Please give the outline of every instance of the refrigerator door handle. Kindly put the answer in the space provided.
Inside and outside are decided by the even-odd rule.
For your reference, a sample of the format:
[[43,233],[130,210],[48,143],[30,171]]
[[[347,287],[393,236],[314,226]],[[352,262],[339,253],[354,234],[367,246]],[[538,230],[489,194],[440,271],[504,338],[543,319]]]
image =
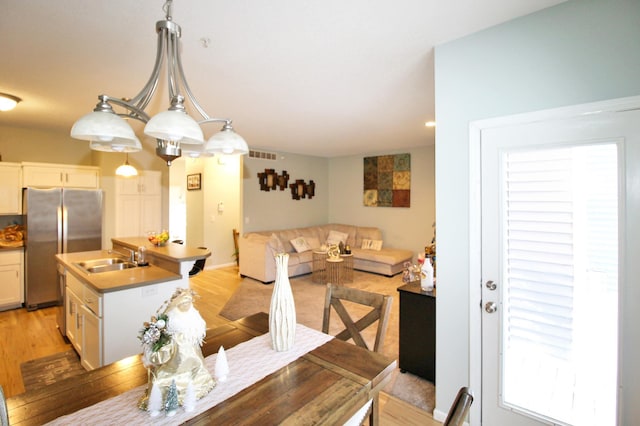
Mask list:
[[63,253],[63,249],[66,253],[66,247],[63,247],[63,241],[67,241],[63,238],[66,226],[63,222],[63,207],[59,206],[57,209],[57,235],[58,239],[57,246],[57,253]]
[[68,251],[68,228],[69,230],[68,223],[68,210],[66,206],[67,205],[63,205],[62,212],[62,239],[63,247],[62,245],[63,253],[67,253]]

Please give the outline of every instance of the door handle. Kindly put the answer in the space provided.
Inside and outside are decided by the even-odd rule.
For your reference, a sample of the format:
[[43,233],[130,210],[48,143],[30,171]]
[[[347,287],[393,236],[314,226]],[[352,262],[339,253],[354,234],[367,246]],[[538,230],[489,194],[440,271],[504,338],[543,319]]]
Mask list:
[[485,285],[487,289],[492,290],[490,291],[495,291],[497,287],[496,283],[494,281],[490,280],[488,280]]
[[497,311],[497,307],[495,303],[493,302],[487,302],[485,305],[485,311],[488,313],[494,313]]

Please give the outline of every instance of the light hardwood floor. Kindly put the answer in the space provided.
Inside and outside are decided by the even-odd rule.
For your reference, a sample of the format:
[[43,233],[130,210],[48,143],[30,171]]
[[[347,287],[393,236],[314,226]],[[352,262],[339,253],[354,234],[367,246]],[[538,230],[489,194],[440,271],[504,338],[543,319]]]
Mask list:
[[[65,342],[56,327],[56,308],[45,308],[30,312],[23,308],[0,313],[0,382],[7,398],[24,392],[20,368],[22,362],[69,350],[72,346]],[[190,279],[191,286],[200,296],[195,305],[210,328],[225,324],[227,320],[217,315],[241,282],[236,266],[212,270],[206,270]],[[436,426],[442,424],[433,419],[430,413],[383,393],[380,399],[381,412],[380,417],[382,425],[415,425]]]

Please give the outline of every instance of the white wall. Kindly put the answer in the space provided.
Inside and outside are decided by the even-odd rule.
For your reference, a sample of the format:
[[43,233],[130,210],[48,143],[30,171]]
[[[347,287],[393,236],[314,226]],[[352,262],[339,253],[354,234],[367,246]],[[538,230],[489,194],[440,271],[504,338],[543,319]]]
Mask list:
[[[433,234],[432,225],[435,219],[435,168],[434,145],[419,148],[407,149],[391,148],[387,151],[342,157],[327,158],[304,156],[287,153],[278,153],[278,158],[274,161],[244,158],[242,232],[283,229],[330,223],[356,224],[366,226],[376,226],[382,229],[384,241],[388,246],[410,249],[416,253],[424,251],[424,246],[431,241]],[[411,208],[367,207],[363,206],[363,158],[368,156],[404,153],[411,153]],[[313,180],[316,184],[316,196],[311,199],[293,200],[289,189],[282,191],[260,191],[257,174],[267,168],[273,168],[279,174],[286,169],[290,177],[290,183],[296,179]]]
[[[233,236],[233,229],[239,229],[240,218],[241,192],[240,174],[242,159],[238,156],[218,156],[209,158],[186,158],[179,160],[184,162],[185,175],[180,177],[185,183],[187,174],[201,173],[201,190],[187,190],[185,194],[186,206],[186,244],[196,247],[200,246],[207,247],[212,253],[211,257],[206,260],[206,267],[219,267],[235,264]],[[220,202],[223,206],[223,211],[217,210]]]
[[[354,156],[331,158],[329,169],[330,184],[329,215],[328,222],[380,227],[383,232],[383,240],[388,246],[413,250],[415,258],[419,252],[424,252],[424,246],[431,242],[433,235],[433,223],[435,219],[435,158],[434,145],[406,150],[395,149],[383,152],[362,154]],[[411,203],[409,208],[387,207],[368,207],[363,205],[363,157],[392,154],[411,153]]]
[[[636,0],[599,1],[595,0],[570,1],[443,45],[436,48],[435,70],[436,118],[438,125],[436,137],[436,213],[438,228],[437,370],[436,410],[446,412],[458,388],[469,383],[469,277],[469,218],[478,213],[469,209],[469,176],[468,169],[469,123],[474,120],[640,94],[640,3]],[[639,371],[629,371],[635,378]],[[639,410],[630,405],[625,410]]]
[[[331,196],[330,192],[328,174],[328,158],[307,156],[278,152],[276,160],[267,160],[251,158],[246,155],[243,159],[244,164],[242,179],[243,200],[242,211],[243,222],[241,233],[252,231],[286,229],[327,223],[328,213],[328,201]],[[311,179],[316,183],[315,197],[296,200],[292,199],[290,189],[264,191],[260,190],[257,174],[266,169],[274,169],[279,176],[285,169],[289,176],[289,184],[301,179],[308,183]]]
[[89,142],[72,139],[67,132],[61,133],[10,127],[0,127],[0,154],[2,161],[11,162],[43,162],[65,164],[88,165],[94,165],[93,153],[89,148]]

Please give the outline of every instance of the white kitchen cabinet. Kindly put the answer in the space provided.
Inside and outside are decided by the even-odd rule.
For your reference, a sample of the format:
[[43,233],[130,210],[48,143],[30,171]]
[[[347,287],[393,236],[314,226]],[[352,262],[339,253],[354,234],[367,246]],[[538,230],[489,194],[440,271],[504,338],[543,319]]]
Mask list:
[[95,189],[99,188],[99,181],[100,171],[99,167],[89,166],[81,166],[47,163],[22,163],[23,187],[59,187],[80,188]]
[[82,366],[88,371],[136,354],[141,352],[140,342],[137,337],[139,329],[178,288],[185,287],[181,279],[103,293],[97,292],[90,284],[86,283],[67,270],[66,277],[66,292],[65,301],[67,337],[80,356]]
[[88,370],[92,370],[103,365],[102,357],[103,351],[102,305],[103,301],[102,295],[92,289],[88,285],[83,285],[83,303],[81,309],[83,328],[83,350],[81,356],[81,364]]
[[103,339],[102,334],[102,319],[99,317],[84,304],[81,308],[81,312],[83,320],[83,339],[84,345],[81,357],[81,363],[84,368],[88,370],[92,370],[103,365],[102,360],[102,343]]
[[23,261],[23,254],[22,250],[9,250],[0,253],[0,310],[6,310],[20,307],[24,301]]
[[[65,299],[66,331],[66,336],[79,355],[82,355],[83,347],[83,321],[81,309],[82,303],[81,297],[74,291],[73,286],[67,285],[66,290]],[[68,284],[72,278],[70,274],[66,274]],[[80,289],[80,295],[81,293],[82,289]]]
[[115,194],[116,202],[115,227],[115,236],[119,237],[138,236],[143,236],[149,231],[160,231],[162,216],[161,172],[155,171],[144,171],[140,176],[128,178],[117,177]]
[[66,296],[65,300],[66,322],[66,335],[79,355],[82,364],[85,369],[90,370],[103,366],[103,344],[102,309],[102,296],[70,273],[66,273]]
[[0,162],[0,214],[21,214],[22,212],[21,194],[22,182],[22,172],[21,165],[17,163],[10,163]]

